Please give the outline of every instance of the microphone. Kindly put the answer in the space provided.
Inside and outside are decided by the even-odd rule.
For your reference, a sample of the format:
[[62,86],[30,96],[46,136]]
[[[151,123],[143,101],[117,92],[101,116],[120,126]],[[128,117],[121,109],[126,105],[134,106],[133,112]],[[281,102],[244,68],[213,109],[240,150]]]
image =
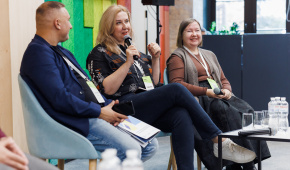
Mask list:
[[261,135],[265,134],[274,135],[272,129],[270,128],[263,128],[265,129],[260,129],[246,130],[242,130],[238,132],[238,135],[241,136],[256,135]]
[[224,95],[224,93],[220,90],[222,89],[216,88],[213,89],[213,90],[216,95]]
[[[124,40],[127,46],[130,46],[132,44],[132,40],[130,36],[129,35],[125,35],[124,38]],[[139,57],[137,55],[133,55],[133,59],[136,60],[138,60]]]

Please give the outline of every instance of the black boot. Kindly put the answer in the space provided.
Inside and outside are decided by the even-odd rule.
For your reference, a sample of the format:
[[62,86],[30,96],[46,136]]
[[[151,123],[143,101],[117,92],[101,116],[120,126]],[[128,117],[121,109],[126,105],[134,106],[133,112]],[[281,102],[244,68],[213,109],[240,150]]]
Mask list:
[[244,170],[242,169],[240,164],[235,163],[235,164],[230,165],[226,166],[226,170]]
[[253,161],[248,163],[243,164],[243,170],[257,170],[257,168],[255,166]]

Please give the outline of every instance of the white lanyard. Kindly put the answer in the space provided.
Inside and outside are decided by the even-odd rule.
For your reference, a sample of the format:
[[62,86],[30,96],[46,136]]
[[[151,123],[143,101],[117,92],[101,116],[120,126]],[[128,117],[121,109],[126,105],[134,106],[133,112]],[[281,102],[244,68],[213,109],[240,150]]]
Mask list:
[[78,73],[85,81],[86,79],[86,82],[94,95],[99,103],[105,103],[105,100],[104,99],[94,84],[76,67],[63,53],[60,49],[56,48],[51,47],[53,48],[51,49],[54,49],[61,55],[68,65],[68,66]]
[[200,52],[199,50],[199,54],[202,60],[202,62],[198,60],[198,59],[187,47],[183,46],[183,48],[195,58],[204,68],[209,78],[210,76],[210,74],[209,74],[207,65],[204,59],[204,58]]
[[73,63],[72,64],[70,60],[69,60],[64,56],[62,56],[69,66],[78,73],[81,77],[87,81],[89,81],[89,79],[77,68],[75,66]]
[[[136,60],[134,60],[134,64],[133,65],[135,69],[138,79],[140,79],[140,78],[136,69],[136,67],[138,68],[142,75],[142,79],[145,86],[146,90],[150,90],[154,89],[154,86],[150,77],[151,76],[146,76],[144,71],[140,63]],[[122,59],[123,58],[124,61],[126,61],[126,57],[125,59],[122,55],[126,56],[126,54],[121,50],[119,46],[118,46],[121,51],[121,53],[123,54],[119,55]]]
[[[145,74],[145,73],[140,63],[136,60],[134,60],[134,66],[136,66],[141,73],[144,78]],[[119,45],[118,47],[123,55],[126,57],[126,55],[120,48]],[[121,55],[120,55],[123,59],[124,60],[126,61],[126,58],[125,58]],[[138,74],[136,71],[137,75],[138,75]]]

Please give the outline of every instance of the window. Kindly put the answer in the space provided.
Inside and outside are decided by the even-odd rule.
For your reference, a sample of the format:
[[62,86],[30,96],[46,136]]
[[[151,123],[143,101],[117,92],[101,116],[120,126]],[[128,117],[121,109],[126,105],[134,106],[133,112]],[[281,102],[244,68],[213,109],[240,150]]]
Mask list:
[[286,0],[257,0],[257,33],[286,33]]
[[235,22],[237,23],[239,27],[238,28],[239,31],[243,32],[244,28],[244,0],[216,0],[216,31],[229,30],[230,30],[230,28],[233,24]]
[[216,21],[216,31],[229,30],[235,21],[238,25],[238,30],[242,33],[259,33],[263,34],[274,33],[283,33],[290,32],[290,22],[286,23],[286,8],[289,0],[207,0],[208,5],[214,6],[214,11],[213,9],[208,19],[210,21]]

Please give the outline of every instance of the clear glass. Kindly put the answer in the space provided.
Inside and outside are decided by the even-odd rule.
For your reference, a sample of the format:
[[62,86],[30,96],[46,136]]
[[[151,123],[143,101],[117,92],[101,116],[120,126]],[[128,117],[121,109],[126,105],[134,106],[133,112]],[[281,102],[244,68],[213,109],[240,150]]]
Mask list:
[[233,24],[235,22],[237,23],[239,27],[236,29],[242,33],[244,32],[244,0],[216,0],[216,31],[226,30],[230,30],[230,28]]
[[242,129],[245,130],[250,130],[254,128],[253,123],[253,114],[251,113],[243,113],[242,118]]
[[262,110],[264,114],[263,122],[262,123],[263,127],[269,127],[269,114],[268,110]]
[[259,129],[263,128],[262,124],[263,126],[264,112],[262,111],[255,111],[254,114],[254,127],[255,129]]
[[271,133],[272,135],[276,135],[278,131],[278,122],[279,124],[278,114],[274,113],[275,114],[269,114],[269,126],[271,129]]
[[286,119],[286,117],[280,117],[279,120],[279,131],[286,133],[287,130],[289,126],[288,119],[288,115]]
[[257,0],[257,33],[264,34],[282,33],[286,33],[286,0]]

